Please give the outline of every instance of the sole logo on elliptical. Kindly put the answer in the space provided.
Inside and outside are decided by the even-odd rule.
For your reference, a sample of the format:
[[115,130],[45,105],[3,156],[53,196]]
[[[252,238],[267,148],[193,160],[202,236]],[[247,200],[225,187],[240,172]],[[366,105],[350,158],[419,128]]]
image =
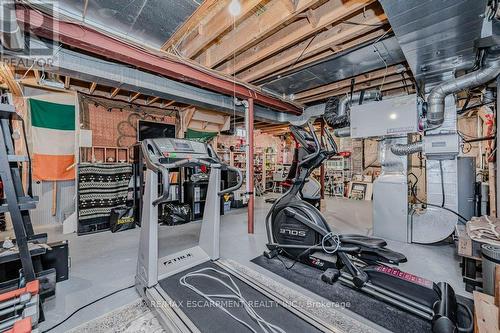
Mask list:
[[302,230],[298,230],[290,229],[280,228],[280,234],[284,234],[288,235],[304,237],[306,236],[306,231]]
[[166,266],[174,264],[181,262],[182,262],[189,259],[193,257],[194,256],[190,253],[186,253],[186,254],[178,256],[178,257],[170,259],[164,262],[165,267]]

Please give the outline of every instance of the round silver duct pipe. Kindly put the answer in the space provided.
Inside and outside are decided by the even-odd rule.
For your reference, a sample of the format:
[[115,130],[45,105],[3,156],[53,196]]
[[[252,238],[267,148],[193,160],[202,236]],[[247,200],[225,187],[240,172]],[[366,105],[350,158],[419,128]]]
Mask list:
[[3,1],[0,5],[0,36],[2,45],[7,49],[14,50],[20,50],[24,49],[25,45],[24,37],[22,32],[17,22],[16,12],[15,7],[15,2],[11,1]]
[[486,66],[483,68],[474,72],[469,73],[458,78],[445,82],[433,88],[430,93],[427,99],[428,106],[427,119],[427,123],[429,127],[438,127],[442,125],[444,121],[444,115],[445,99],[447,95],[461,91],[470,88],[477,87],[495,79],[500,73],[500,59],[494,58],[495,59],[486,60]]

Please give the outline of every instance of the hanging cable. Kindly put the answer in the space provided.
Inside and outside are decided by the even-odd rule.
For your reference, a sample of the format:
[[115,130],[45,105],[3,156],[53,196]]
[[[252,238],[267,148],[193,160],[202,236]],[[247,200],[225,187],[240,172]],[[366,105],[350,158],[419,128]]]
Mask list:
[[439,208],[448,211],[452,213],[458,217],[465,223],[469,220],[457,212],[451,209],[446,207],[442,207],[439,205],[428,203],[418,198],[416,191],[416,187],[419,179],[415,174],[411,173],[410,174],[414,176],[416,180],[414,184],[411,187],[411,193],[415,198],[418,202],[426,206],[429,206]]

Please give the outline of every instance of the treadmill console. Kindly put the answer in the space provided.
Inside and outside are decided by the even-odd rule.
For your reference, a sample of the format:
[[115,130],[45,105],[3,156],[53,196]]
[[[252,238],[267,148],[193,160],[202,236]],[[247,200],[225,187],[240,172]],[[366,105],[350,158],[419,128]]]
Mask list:
[[157,159],[161,164],[170,163],[179,160],[197,158],[195,159],[213,160],[218,158],[214,150],[209,144],[185,139],[167,138],[157,138],[151,139],[144,140],[143,144],[145,144],[150,158]]

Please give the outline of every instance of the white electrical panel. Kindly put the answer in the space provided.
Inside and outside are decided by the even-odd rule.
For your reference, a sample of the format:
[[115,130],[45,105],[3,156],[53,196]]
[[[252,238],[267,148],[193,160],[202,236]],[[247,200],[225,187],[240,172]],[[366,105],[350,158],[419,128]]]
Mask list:
[[361,105],[356,104],[351,106],[350,116],[351,122],[351,138],[363,138],[385,136],[398,136],[418,132],[418,121],[417,96],[414,94],[405,96],[369,102]]

